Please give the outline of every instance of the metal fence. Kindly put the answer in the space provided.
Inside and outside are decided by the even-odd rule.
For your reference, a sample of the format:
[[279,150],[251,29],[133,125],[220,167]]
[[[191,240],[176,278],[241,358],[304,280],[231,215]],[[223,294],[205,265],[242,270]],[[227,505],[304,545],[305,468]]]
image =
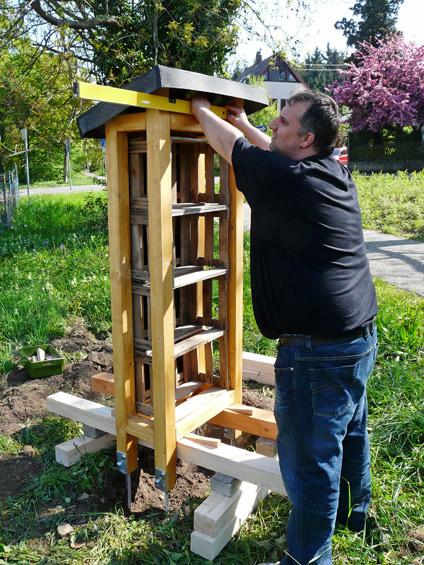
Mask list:
[[16,164],[13,171],[8,171],[0,174],[0,218],[2,223],[10,223],[19,200],[19,182]]
[[350,145],[349,157],[351,161],[420,161],[424,160],[424,143],[416,142],[401,142],[381,144],[369,143],[371,144],[356,144],[352,139]]

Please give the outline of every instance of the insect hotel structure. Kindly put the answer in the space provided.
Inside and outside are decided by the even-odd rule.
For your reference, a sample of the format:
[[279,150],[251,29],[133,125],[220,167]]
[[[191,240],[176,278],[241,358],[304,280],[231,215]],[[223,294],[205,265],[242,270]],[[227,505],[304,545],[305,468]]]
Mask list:
[[[176,478],[176,458],[180,457],[201,465],[280,492],[283,488],[276,461],[227,445],[219,446],[193,433],[206,422],[275,439],[276,429],[272,414],[260,409],[246,409],[242,404],[242,363],[243,200],[236,188],[232,168],[214,153],[190,109],[189,97],[198,92],[208,97],[216,114],[226,120],[225,103],[243,106],[248,114],[267,106],[266,92],[256,87],[162,66],[157,66],[122,89],[79,83],[75,93],[81,97],[101,101],[78,119],[82,137],[106,139],[106,149],[114,375],[97,375],[93,380],[93,388],[115,396],[114,417],[105,413],[106,407],[88,407],[84,416],[77,401],[70,400],[66,409],[54,405],[55,395],[47,400],[52,410],[99,428],[116,435],[118,466],[127,476],[137,468],[137,443],[154,447],[156,486],[167,493],[174,486]],[[232,466],[237,463],[237,476]]]

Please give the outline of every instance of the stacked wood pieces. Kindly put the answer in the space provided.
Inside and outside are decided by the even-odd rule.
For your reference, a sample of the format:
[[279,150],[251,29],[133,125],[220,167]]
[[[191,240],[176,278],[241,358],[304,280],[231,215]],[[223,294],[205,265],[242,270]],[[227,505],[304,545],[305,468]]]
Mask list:
[[248,516],[255,510],[259,501],[267,496],[268,489],[218,473],[211,480],[212,494],[194,511],[194,530],[191,535],[191,551],[208,560],[213,560],[239,529]]

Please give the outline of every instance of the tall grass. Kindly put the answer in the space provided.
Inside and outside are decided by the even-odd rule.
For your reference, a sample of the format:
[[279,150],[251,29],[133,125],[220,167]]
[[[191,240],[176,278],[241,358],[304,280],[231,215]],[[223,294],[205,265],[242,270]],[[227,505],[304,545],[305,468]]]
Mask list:
[[[97,209],[105,199],[105,195],[99,194],[95,197],[100,203],[98,207],[93,206],[93,196],[78,194],[71,196],[34,196],[21,202],[16,216],[11,226],[2,226],[0,233],[0,283],[2,290],[0,297],[0,372],[11,369],[10,353],[23,345],[48,342],[53,338],[61,335],[77,316],[91,329],[97,333],[110,331],[110,299],[107,234],[99,222]],[[91,208],[96,208],[91,215],[86,212]]]
[[397,175],[382,174],[374,174],[370,176],[354,173],[354,177],[357,185],[363,220],[363,227],[396,235],[400,235],[424,241],[424,170],[423,172],[408,174],[400,171]]
[[[175,515],[167,517],[156,510],[139,517],[126,516],[120,507],[111,512],[76,517],[73,513],[75,501],[84,493],[100,497],[99,482],[110,469],[110,458],[102,454],[87,455],[74,467],[66,469],[52,463],[54,445],[79,433],[77,427],[64,419],[50,417],[28,426],[15,438],[0,437],[0,454],[15,454],[28,442],[34,446],[42,470],[27,482],[20,497],[0,502],[3,523],[0,532],[0,563],[163,564],[203,564],[207,562],[189,551],[195,501]],[[369,384],[369,423],[372,455],[373,497],[369,523],[364,533],[356,534],[339,527],[334,535],[334,564],[409,565],[423,563],[424,547],[413,532],[423,527],[422,481],[424,476],[424,345],[423,340],[424,300],[377,280],[376,284],[380,310],[377,321],[380,347],[377,363]],[[110,317],[107,241],[99,219],[101,204],[87,207],[83,195],[68,197],[45,198],[21,205],[15,223],[0,233],[0,279],[3,291],[0,297],[0,357],[3,372],[10,370],[17,345],[37,338],[44,341],[61,334],[76,316],[95,331],[109,331]],[[215,565],[253,564],[282,558],[285,545],[285,527],[289,511],[289,503],[278,495],[270,495],[216,559]],[[276,343],[262,337],[255,324],[251,303],[249,277],[249,239],[246,234],[244,289],[244,349],[274,356]],[[72,521],[76,529],[71,541],[58,539],[55,534],[57,523]],[[362,194],[363,208],[380,209],[374,201],[379,190]],[[401,191],[404,179],[399,176],[396,192]],[[392,229],[410,231],[405,223]],[[80,549],[72,549],[72,543],[82,541]],[[405,218],[401,213],[393,213],[393,218]]]

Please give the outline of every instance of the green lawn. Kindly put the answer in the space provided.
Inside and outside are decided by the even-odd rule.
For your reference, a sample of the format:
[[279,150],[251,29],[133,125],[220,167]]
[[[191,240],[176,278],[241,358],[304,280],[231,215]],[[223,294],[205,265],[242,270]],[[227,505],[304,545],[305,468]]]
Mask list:
[[[34,340],[45,342],[64,334],[77,318],[94,332],[110,333],[110,311],[107,234],[105,228],[105,194],[45,196],[22,201],[12,226],[0,228],[0,367],[2,378],[17,364],[19,347]],[[423,527],[422,481],[424,476],[424,338],[424,300],[376,280],[380,311],[377,320],[380,348],[377,364],[369,384],[369,402],[373,481],[373,499],[370,525],[363,534],[353,534],[339,527],[334,537],[334,564],[393,564],[418,565],[424,553],[423,543],[411,553],[410,532]],[[49,532],[40,534],[38,518],[55,501],[60,500],[60,520],[72,519],[72,500],[84,493],[95,492],[95,484],[103,475],[109,460],[102,454],[87,455],[74,467],[67,469],[53,463],[55,445],[75,435],[77,427],[69,421],[50,416],[40,423],[30,423],[17,437],[0,436],[0,454],[17,453],[27,444],[32,444],[41,467],[40,473],[25,483],[21,497],[0,501],[0,511],[5,525],[0,526],[0,563],[80,564],[199,564],[207,562],[189,552],[190,536],[193,525],[192,507],[164,520],[154,512],[138,518],[125,516],[123,509],[87,516],[86,524],[76,527],[75,539],[83,539],[88,543],[78,551],[70,549],[69,540],[58,540],[55,535],[56,520],[51,518]],[[357,178],[366,227],[376,228],[387,225],[383,210],[390,214],[390,232],[423,237],[424,227],[422,220],[424,177],[418,175],[411,177]],[[284,531],[289,509],[288,502],[275,494],[266,499],[213,563],[218,564],[250,564],[282,558],[285,545]],[[259,335],[251,308],[248,269],[249,237],[245,235],[246,255],[244,289],[244,350],[275,355],[275,343]],[[407,212],[412,206],[417,213]]]

